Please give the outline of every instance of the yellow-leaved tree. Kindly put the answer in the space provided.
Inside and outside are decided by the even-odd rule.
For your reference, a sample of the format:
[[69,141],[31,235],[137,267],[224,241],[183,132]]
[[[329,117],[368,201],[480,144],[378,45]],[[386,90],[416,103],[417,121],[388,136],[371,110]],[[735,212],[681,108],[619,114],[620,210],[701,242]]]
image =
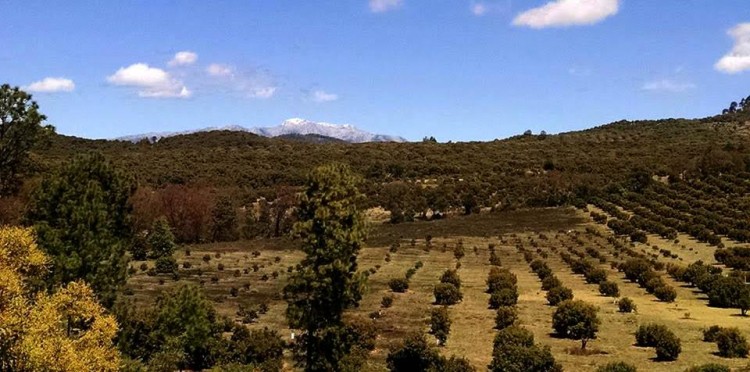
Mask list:
[[120,363],[120,356],[112,341],[117,331],[117,322],[96,300],[94,293],[85,282],[73,282],[59,288],[52,295],[42,291],[37,292],[34,285],[47,270],[48,259],[37,246],[31,229],[16,227],[0,227],[0,370],[31,371],[116,371]]

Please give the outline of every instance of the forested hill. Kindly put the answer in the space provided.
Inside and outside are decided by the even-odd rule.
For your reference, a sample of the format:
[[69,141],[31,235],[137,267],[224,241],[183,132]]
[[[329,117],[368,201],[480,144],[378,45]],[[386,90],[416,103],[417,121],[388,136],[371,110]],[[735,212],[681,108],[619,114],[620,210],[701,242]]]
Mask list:
[[475,185],[489,194],[499,191],[515,201],[540,205],[562,203],[577,188],[596,187],[627,178],[633,170],[640,169],[663,175],[703,171],[745,171],[750,148],[748,144],[748,123],[729,114],[700,120],[671,119],[655,121],[617,122],[582,131],[551,135],[524,135],[488,142],[438,143],[428,141],[416,143],[371,143],[355,144],[262,137],[248,133],[224,131],[205,132],[166,138],[156,143],[92,140],[56,135],[49,147],[34,153],[43,170],[77,154],[91,150],[99,151],[134,175],[141,185],[157,187],[170,183],[207,185],[225,189],[263,191],[282,185],[300,185],[306,173],[315,166],[335,161],[347,163],[368,180],[371,188],[394,181],[423,182],[427,179],[436,184],[462,182]]

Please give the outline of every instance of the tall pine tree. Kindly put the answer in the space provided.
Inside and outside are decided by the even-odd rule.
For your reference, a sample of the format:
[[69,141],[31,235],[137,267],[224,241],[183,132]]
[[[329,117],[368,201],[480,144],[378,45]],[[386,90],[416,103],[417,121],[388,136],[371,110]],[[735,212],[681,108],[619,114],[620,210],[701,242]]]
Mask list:
[[119,173],[100,153],[77,157],[59,171],[45,179],[35,193],[26,215],[26,222],[35,228],[39,245],[51,259],[51,270],[46,282],[51,289],[54,285],[82,279],[89,283],[104,304],[109,307],[114,301],[118,288],[125,282],[127,265],[125,251],[131,236],[129,225],[130,206],[128,200],[134,189],[130,179]]
[[357,187],[359,180],[346,165],[330,165],[317,168],[308,176],[305,192],[301,195],[297,222],[294,227],[294,234],[302,240],[302,249],[307,255],[290,278],[283,292],[288,303],[287,318],[291,328],[303,330],[296,348],[297,358],[307,371],[319,371],[340,370],[352,346],[348,339],[342,317],[345,309],[359,306],[365,277],[357,272],[357,255],[366,235],[365,220],[357,206],[362,197]]

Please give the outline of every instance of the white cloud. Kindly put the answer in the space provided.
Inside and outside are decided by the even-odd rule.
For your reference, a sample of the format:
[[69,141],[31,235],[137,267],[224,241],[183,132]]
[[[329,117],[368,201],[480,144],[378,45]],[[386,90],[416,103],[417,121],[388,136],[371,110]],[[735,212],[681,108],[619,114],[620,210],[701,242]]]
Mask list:
[[191,96],[192,92],[180,81],[171,76],[168,72],[158,68],[152,67],[144,63],[136,63],[127,67],[123,67],[107,78],[108,82],[115,85],[133,87],[139,88],[138,94],[142,97],[155,98],[186,98]]
[[619,10],[619,0],[555,0],[543,6],[526,11],[518,15],[513,21],[513,25],[522,26],[538,29],[550,27],[559,27],[579,25],[591,25],[600,22],[606,18],[616,14]]
[[47,93],[62,92],[71,92],[75,89],[75,85],[73,81],[69,79],[61,77],[47,77],[39,81],[34,82],[23,88],[31,92]]
[[750,69],[750,23],[741,23],[729,30],[728,34],[733,38],[735,43],[731,51],[720,59],[714,66],[716,70],[726,73],[733,74],[745,71]]
[[338,100],[339,96],[336,94],[326,92],[322,90],[317,90],[311,93],[311,99],[315,102],[323,103],[326,102],[330,102]]
[[177,66],[181,66],[190,65],[196,62],[198,58],[197,54],[191,51],[181,51],[176,53],[172,59],[167,64],[172,67]]
[[662,79],[644,83],[644,85],[640,88],[645,91],[658,92],[679,93],[687,91],[696,88],[695,84],[688,82],[682,82],[669,79]]
[[278,89],[273,76],[268,71],[261,69],[239,70],[232,66],[219,63],[213,63],[206,67],[206,73],[212,78],[211,83],[220,88],[229,91],[233,91],[250,98],[265,99],[271,98],[277,93]]
[[393,10],[399,7],[403,4],[403,0],[369,0],[369,7],[372,12],[377,13],[387,12],[388,11]]
[[278,88],[274,86],[255,86],[247,89],[248,96],[251,98],[267,99],[273,97],[276,92]]
[[470,9],[472,13],[476,16],[482,16],[486,14],[488,10],[487,6],[483,3],[473,3],[475,4],[471,4]]
[[233,71],[232,67],[224,64],[212,63],[206,68],[206,72],[211,76],[218,77],[223,77],[232,75]]

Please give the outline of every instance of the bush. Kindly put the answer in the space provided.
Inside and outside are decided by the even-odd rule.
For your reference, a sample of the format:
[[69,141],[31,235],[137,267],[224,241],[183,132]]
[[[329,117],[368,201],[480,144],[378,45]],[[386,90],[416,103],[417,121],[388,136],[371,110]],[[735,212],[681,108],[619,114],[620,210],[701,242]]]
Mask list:
[[388,284],[390,288],[393,292],[403,293],[407,291],[409,287],[409,283],[407,279],[403,278],[395,278],[390,280]]
[[219,263],[217,266],[217,270],[219,271],[223,271],[224,269],[225,268],[223,263]]
[[714,307],[727,308],[731,307],[735,304],[735,300],[741,297],[741,291],[746,285],[742,279],[734,277],[722,277],[717,278],[711,285],[711,289],[708,293],[709,301],[709,305]]
[[515,290],[517,283],[517,276],[506,269],[502,269],[495,267],[491,268],[491,269],[486,282],[488,287],[487,293],[492,293],[497,291],[501,289],[506,289],[506,288]]
[[720,356],[728,358],[744,358],[748,356],[749,347],[746,339],[737,328],[725,328],[717,333],[716,340]]
[[713,326],[703,330],[703,341],[706,342],[716,342],[717,338],[718,335],[723,328],[717,325],[713,325]]
[[600,321],[597,316],[597,307],[579,300],[573,301],[568,300],[560,303],[552,318],[553,328],[558,335],[564,337],[576,340],[581,340],[582,345],[581,349],[585,349],[588,340],[595,339]]
[[495,349],[509,347],[530,347],[534,345],[534,337],[532,332],[520,326],[511,326],[500,330],[496,335],[493,342],[493,348]]
[[517,304],[518,294],[515,289],[510,289],[506,288],[492,293],[489,300],[489,309],[496,309],[502,306],[513,306]]
[[174,272],[178,269],[178,265],[174,257],[170,256],[162,256],[157,258],[155,262],[155,266],[156,272],[161,273],[170,273]]
[[637,306],[635,305],[634,301],[627,297],[624,297],[618,301],[618,306],[619,312],[628,313],[629,313],[633,312],[637,310]]
[[599,268],[594,269],[589,271],[585,274],[586,282],[590,284],[598,284],[602,282],[607,280],[607,274],[606,270]]
[[661,301],[670,303],[675,301],[677,295],[675,290],[672,286],[664,285],[660,287],[657,287],[654,291],[654,296]]
[[546,277],[542,280],[542,290],[547,291],[553,288],[562,286],[562,284],[560,280],[555,276],[551,275]]
[[495,321],[495,328],[501,330],[514,325],[518,320],[518,312],[516,306],[500,306],[497,310]]
[[461,286],[461,280],[456,270],[446,270],[441,277],[440,280],[441,283],[448,283],[453,285],[456,289],[460,290]]
[[651,324],[646,325],[641,325],[638,329],[635,334],[636,340],[636,345],[643,347],[655,347],[657,343],[658,339],[660,339],[663,334],[671,333],[667,327],[663,325]]
[[539,347],[534,344],[533,334],[529,331],[523,328],[515,326],[511,326],[498,332],[495,338],[493,352],[493,358],[491,363],[488,367],[491,372],[524,372],[528,371],[545,372],[558,372],[563,370],[555,361],[550,351],[549,347]]
[[394,299],[395,298],[391,295],[386,295],[385,297],[384,295],[381,301],[381,307],[385,308],[389,308],[392,306]]
[[633,365],[622,362],[612,362],[600,367],[595,371],[599,372],[636,372],[637,368]]
[[447,308],[447,307],[434,308],[431,312],[430,325],[430,333],[435,336],[440,346],[444,346],[450,332],[451,322]]
[[612,297],[619,297],[619,288],[616,282],[610,281],[603,281],[599,283],[599,291],[603,296]]
[[476,370],[467,359],[463,358],[459,358],[453,356],[449,359],[445,360],[443,364],[438,370],[442,372],[475,372]]
[[454,305],[462,300],[462,295],[458,289],[452,284],[448,283],[440,283],[434,287],[435,304],[440,305]]
[[564,301],[573,299],[573,294],[572,290],[566,287],[561,286],[550,289],[547,294],[546,297],[550,306],[555,306]]
[[706,364],[689,368],[686,372],[729,372],[732,370],[728,367],[723,365],[712,363],[708,363],[710,364]]
[[441,358],[437,350],[430,347],[425,337],[420,334],[416,334],[405,339],[403,343],[395,348],[391,349],[387,357],[387,366],[390,371],[427,371],[439,367],[441,363]]
[[669,361],[676,360],[681,352],[681,344],[680,339],[675,336],[671,331],[669,331],[660,335],[656,342],[656,354],[658,360]]

